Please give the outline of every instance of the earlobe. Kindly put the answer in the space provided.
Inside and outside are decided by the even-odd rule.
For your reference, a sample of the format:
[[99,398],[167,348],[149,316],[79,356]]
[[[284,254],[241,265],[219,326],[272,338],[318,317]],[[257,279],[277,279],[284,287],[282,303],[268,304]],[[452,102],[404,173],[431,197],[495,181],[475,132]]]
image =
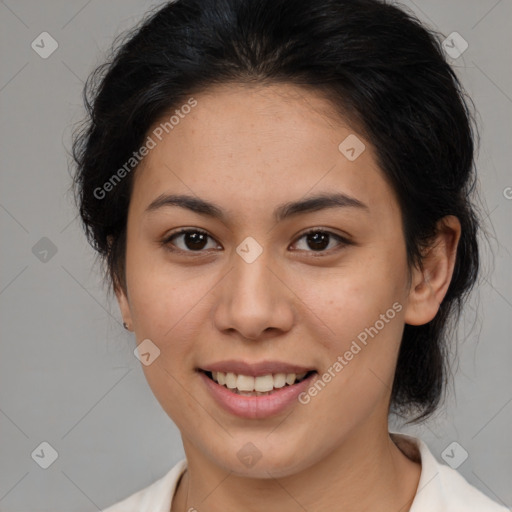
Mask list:
[[436,315],[449,287],[453,273],[456,261],[457,246],[460,238],[461,228],[458,218],[454,216],[446,216],[437,223],[437,233],[422,260],[422,268],[417,267],[413,268],[410,290],[404,319],[406,324],[415,325],[424,325],[433,319]]
[[133,331],[133,324],[131,315],[131,311],[128,299],[126,293],[120,286],[115,286],[115,292],[117,300],[123,320],[123,326],[128,330]]

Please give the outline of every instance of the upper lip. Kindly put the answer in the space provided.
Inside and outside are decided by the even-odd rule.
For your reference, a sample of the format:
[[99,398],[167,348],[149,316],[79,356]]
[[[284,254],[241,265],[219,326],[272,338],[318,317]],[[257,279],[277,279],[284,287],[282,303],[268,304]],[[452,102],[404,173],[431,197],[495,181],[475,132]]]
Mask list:
[[299,374],[314,370],[310,367],[304,367],[304,366],[277,361],[264,361],[252,363],[236,360],[225,360],[201,366],[199,369],[205,371],[219,371],[225,373],[231,373],[256,377],[264,375],[282,373],[288,374],[291,373]]

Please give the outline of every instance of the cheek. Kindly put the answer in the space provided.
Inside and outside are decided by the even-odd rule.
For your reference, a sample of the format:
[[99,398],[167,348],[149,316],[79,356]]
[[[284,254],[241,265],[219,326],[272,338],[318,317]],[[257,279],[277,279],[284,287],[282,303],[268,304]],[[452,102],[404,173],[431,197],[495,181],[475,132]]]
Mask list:
[[[323,337],[311,330],[311,338],[321,349],[323,363],[319,377],[323,383],[311,388],[304,400],[311,400],[311,410],[315,409],[316,417],[311,420],[318,429],[329,429],[333,439],[355,427],[358,421],[378,410],[385,418],[387,403],[386,398],[391,390],[397,357],[403,330],[403,296],[398,292],[401,288],[401,276],[381,273],[386,266],[375,261],[373,267],[361,263],[361,268],[355,265],[345,272],[339,271],[322,285],[315,287],[315,293],[309,295],[308,302],[315,313],[329,329]],[[326,427],[327,423],[333,423],[335,427]]]
[[321,280],[317,280],[313,283],[308,280],[302,282],[303,289],[308,289],[306,302],[312,305],[312,309],[328,328],[329,336],[320,341],[330,348],[339,351],[348,349],[352,340],[356,339],[360,333],[364,333],[377,323],[377,329],[389,335],[390,339],[400,338],[401,324],[400,312],[403,308],[406,272],[402,268],[405,263],[397,256],[392,260],[381,257],[358,255],[358,261],[339,268]]
[[137,258],[132,258],[132,266],[127,271],[128,283],[131,295],[131,305],[133,321],[138,343],[145,339],[150,339],[160,350],[158,357],[148,366],[142,365],[146,380],[158,402],[180,429],[187,429],[202,412],[188,387],[191,378],[197,346],[193,343],[201,334],[198,329],[204,322],[196,322],[204,313],[201,299],[214,284],[181,271],[169,273],[170,266],[157,265],[146,260],[137,262]]
[[[340,406],[339,421],[350,423],[349,416],[354,420],[366,415],[386,402],[385,398],[392,386],[396,362],[404,325],[404,300],[405,259],[399,253],[395,254],[377,257],[373,254],[359,254],[357,260],[343,268],[339,268],[326,279],[316,283],[308,297],[308,303],[316,314],[329,329],[324,331],[327,335],[319,336],[312,331],[311,335],[317,345],[321,345],[324,353],[321,380],[327,383],[324,390],[318,393],[317,411],[334,411]],[[320,413],[319,428],[324,417]]]
[[141,239],[139,243],[128,244],[126,267],[127,281],[130,297],[130,306],[136,330],[146,337],[164,340],[186,323],[186,318],[205,292],[208,286],[208,278],[205,270],[204,277],[198,276],[197,267],[180,267],[170,264],[164,251],[159,248],[151,248],[146,240]]

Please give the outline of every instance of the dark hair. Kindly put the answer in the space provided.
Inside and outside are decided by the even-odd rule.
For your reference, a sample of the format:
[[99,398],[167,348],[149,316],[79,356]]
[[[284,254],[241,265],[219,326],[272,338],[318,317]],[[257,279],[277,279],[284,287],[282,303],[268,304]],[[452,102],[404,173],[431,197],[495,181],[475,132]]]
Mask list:
[[97,191],[121,168],[141,145],[154,123],[195,94],[219,83],[257,84],[290,83],[321,93],[332,102],[335,113],[345,118],[375,148],[379,166],[393,187],[401,208],[409,267],[421,264],[421,255],[436,233],[436,221],[447,215],[455,215],[463,226],[453,277],[447,293],[434,320],[422,326],[405,325],[392,391],[391,410],[401,415],[416,413],[415,422],[432,414],[443,396],[447,374],[447,333],[459,318],[462,306],[477,277],[479,258],[477,240],[478,221],[471,197],[475,183],[474,164],[474,122],[460,82],[443,55],[440,34],[426,28],[406,9],[375,0],[177,0],[153,12],[113,47],[112,59],[96,69],[89,77],[83,92],[88,113],[85,125],[73,140],[73,156],[77,169],[74,180],[76,198],[89,242],[98,252],[106,266],[106,276],[114,287],[125,289],[124,263],[127,215],[134,172],[130,172],[112,188],[105,199],[98,199]]

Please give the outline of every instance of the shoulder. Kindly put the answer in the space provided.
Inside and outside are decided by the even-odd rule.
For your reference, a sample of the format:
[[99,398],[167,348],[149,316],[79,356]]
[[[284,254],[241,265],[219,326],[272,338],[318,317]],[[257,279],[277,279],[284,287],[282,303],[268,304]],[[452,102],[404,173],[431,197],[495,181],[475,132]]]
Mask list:
[[390,433],[391,437],[397,446],[410,458],[420,458],[422,467],[419,485],[410,512],[430,512],[434,510],[438,512],[508,512],[507,508],[493,501],[466,480],[459,472],[444,464],[439,463],[425,443],[420,439],[407,435],[395,433]]
[[116,503],[105,509],[103,512],[132,512],[136,510],[138,512],[169,512],[171,504],[179,479],[184,472],[187,466],[187,459],[182,459],[169,471],[161,478],[145,488],[134,493],[121,501]]

